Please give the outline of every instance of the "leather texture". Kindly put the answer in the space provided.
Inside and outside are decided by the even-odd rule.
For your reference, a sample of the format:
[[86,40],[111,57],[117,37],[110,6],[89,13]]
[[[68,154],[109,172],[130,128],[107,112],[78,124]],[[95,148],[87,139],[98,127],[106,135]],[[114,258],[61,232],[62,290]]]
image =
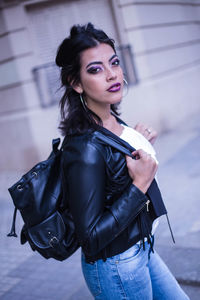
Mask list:
[[[60,162],[62,155],[62,150],[57,149],[61,139],[55,139],[52,143],[53,150],[46,161],[40,162],[29,171],[18,181],[8,189],[13,200],[15,207],[20,210],[21,215],[24,221],[24,225],[21,231],[21,245],[28,241],[33,251],[38,251],[44,258],[53,258],[61,261],[67,258],[75,252],[79,247],[75,232],[74,223],[72,219],[71,214],[68,208],[63,206],[61,185]],[[11,233],[7,236],[16,236],[15,232],[11,230]]]
[[[155,180],[153,182],[146,195],[133,185],[126,166],[125,153],[131,156],[132,147],[108,130],[100,127],[97,131],[93,132],[88,131],[85,134],[69,136],[64,140],[62,162],[62,173],[63,195],[67,199],[74,222],[79,243],[82,247],[84,253],[88,262],[92,262],[99,258],[106,258],[117,254],[124,251],[144,237],[149,235],[151,231],[152,223],[155,218],[166,213],[166,211],[159,189]],[[100,132],[109,137],[111,142],[105,141],[98,139],[98,132]],[[151,201],[148,213],[146,207],[146,203],[149,198]],[[145,226],[141,227],[141,216],[145,222]]]

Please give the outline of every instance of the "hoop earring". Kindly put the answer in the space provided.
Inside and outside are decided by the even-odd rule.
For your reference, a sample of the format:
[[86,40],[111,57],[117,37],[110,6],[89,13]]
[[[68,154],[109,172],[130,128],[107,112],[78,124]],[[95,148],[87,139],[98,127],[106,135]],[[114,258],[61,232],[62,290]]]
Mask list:
[[79,94],[80,100],[84,109],[87,110],[87,107],[85,102],[82,96],[82,94]]
[[128,83],[126,79],[124,77],[123,79],[124,83],[128,86]]
[[123,77],[123,81],[126,86],[126,93],[124,94],[123,95],[124,98],[128,93],[128,83],[126,79],[124,78]]

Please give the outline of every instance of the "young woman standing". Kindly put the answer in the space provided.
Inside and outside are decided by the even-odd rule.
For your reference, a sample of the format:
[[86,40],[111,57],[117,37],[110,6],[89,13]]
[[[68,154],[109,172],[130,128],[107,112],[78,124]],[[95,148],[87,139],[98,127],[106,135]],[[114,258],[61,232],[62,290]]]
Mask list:
[[[117,106],[121,102],[125,78],[113,42],[102,30],[97,29],[90,23],[84,26],[73,26],[69,36],[61,44],[57,52],[56,63],[61,69],[61,78],[65,91],[61,101],[61,114],[62,118],[60,128],[65,136],[62,166],[63,193],[67,194],[68,203],[73,219],[78,240],[82,249],[82,269],[87,284],[94,298],[99,299],[118,300],[122,299],[189,300],[157,253],[153,249],[154,234],[157,224],[157,217],[167,213],[155,178],[158,165],[152,145],[156,137],[156,132],[142,124],[138,124],[135,129],[130,128],[118,117]],[[96,137],[99,131],[119,146],[103,143]],[[121,152],[119,147],[133,149],[132,157]]]

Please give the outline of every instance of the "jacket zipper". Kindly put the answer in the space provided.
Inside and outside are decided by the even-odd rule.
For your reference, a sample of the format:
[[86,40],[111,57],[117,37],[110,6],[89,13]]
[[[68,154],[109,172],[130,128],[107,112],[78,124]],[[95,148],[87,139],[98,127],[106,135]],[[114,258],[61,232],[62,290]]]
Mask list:
[[149,208],[150,200],[147,200],[145,204],[147,205],[147,212],[149,212]]
[[[146,205],[147,212],[149,212],[149,208],[150,200],[149,199],[143,204],[142,205],[137,213],[134,218],[135,219],[143,209]],[[119,235],[120,235],[120,233],[126,228],[122,228],[124,229],[120,230],[118,234],[116,235],[115,236],[115,237]]]

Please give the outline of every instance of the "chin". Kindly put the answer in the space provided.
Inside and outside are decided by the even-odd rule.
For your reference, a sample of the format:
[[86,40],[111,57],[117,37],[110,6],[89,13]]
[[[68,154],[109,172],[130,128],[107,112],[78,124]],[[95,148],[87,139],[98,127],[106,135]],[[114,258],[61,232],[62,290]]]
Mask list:
[[121,102],[122,100],[122,95],[121,95],[117,97],[114,98],[116,99],[112,99],[110,103],[111,104],[117,104]]
[[115,101],[114,103],[114,101],[109,104],[111,105],[116,105],[120,104],[122,100],[118,101]]

